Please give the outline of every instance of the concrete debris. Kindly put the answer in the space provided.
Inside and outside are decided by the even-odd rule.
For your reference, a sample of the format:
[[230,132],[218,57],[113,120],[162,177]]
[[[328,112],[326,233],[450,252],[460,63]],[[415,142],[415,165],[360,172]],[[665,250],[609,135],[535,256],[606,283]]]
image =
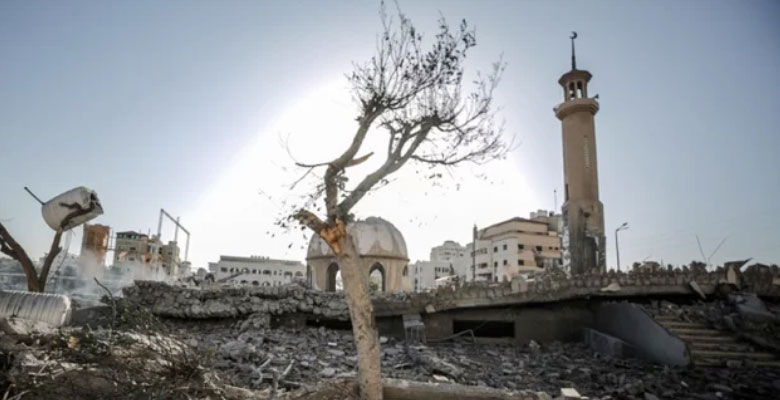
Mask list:
[[571,400],[580,399],[582,398],[577,390],[573,388],[562,388],[560,389],[561,397],[565,400]]
[[[382,370],[385,377],[430,384],[454,384],[557,394],[561,388],[574,388],[583,396],[593,399],[647,399],[645,393],[667,399],[700,399],[699,394],[715,394],[706,386],[714,382],[726,385],[750,396],[769,396],[774,389],[773,382],[780,382],[780,370],[745,368],[735,370],[671,368],[657,365],[635,358],[623,359],[599,355],[580,343],[529,344],[528,348],[505,344],[474,344],[466,340],[427,346],[421,345],[409,346],[399,339],[388,337],[382,348]],[[217,351],[216,367],[230,385],[259,390],[267,388],[270,383],[267,379],[258,379],[258,372],[248,367],[270,361],[262,375],[267,375],[268,368],[284,368],[294,360],[294,366],[280,387],[289,390],[316,384],[325,378],[354,375],[357,362],[351,331],[334,330],[323,327],[307,327],[297,330],[263,328],[239,332],[240,322],[231,327],[221,323],[204,321],[196,324],[184,321],[175,323],[181,335],[195,336],[203,349],[219,348],[237,340],[255,346],[255,351],[244,361],[237,361],[222,351]],[[534,394],[536,399],[553,397]]]
[[758,298],[755,294],[749,293],[745,294],[734,294],[729,296],[729,300],[735,305],[738,312],[741,317],[747,319],[760,322],[774,322],[778,320],[777,316],[770,312],[762,300]]
[[690,281],[689,284],[690,288],[702,299],[706,299],[706,296],[696,281]]
[[[373,294],[372,299],[377,317],[409,314],[432,313],[461,308],[516,304],[534,304],[582,298],[604,297],[642,297],[648,294],[673,296],[689,294],[691,290],[690,282],[695,282],[698,292],[705,296],[716,293],[723,285],[724,280],[730,279],[726,270],[722,268],[708,272],[700,265],[678,269],[640,269],[626,273],[613,271],[570,276],[554,272],[538,274],[531,280],[513,280],[509,282],[461,282],[458,287],[446,286],[427,292],[416,293],[400,292]],[[259,312],[275,316],[286,314],[303,314],[330,319],[349,320],[348,308],[343,293],[311,290],[298,285],[266,287],[228,286],[193,287],[173,286],[160,282],[139,281],[133,286],[123,289],[124,295],[136,302],[149,308],[157,315],[167,317],[197,319],[245,317]],[[758,295],[780,297],[780,286],[772,283],[775,278],[780,278],[780,266],[767,267],[757,264],[740,270],[731,269],[729,273],[736,274],[742,288]]]
[[639,351],[633,346],[618,338],[593,329],[586,329],[584,331],[584,342],[594,351],[605,356],[621,358],[632,357],[636,357],[639,355]]
[[619,283],[615,282],[613,282],[608,285],[607,286],[600,289],[601,292],[617,292],[621,290]]

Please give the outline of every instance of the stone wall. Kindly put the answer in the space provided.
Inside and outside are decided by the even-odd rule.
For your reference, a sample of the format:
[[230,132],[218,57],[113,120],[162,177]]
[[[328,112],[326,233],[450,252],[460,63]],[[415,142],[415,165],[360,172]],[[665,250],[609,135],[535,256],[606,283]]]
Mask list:
[[[546,273],[531,280],[489,284],[481,283],[468,283],[458,287],[444,287],[432,292],[414,293],[410,292],[380,293],[372,297],[377,317],[394,316],[410,313],[427,313],[464,308],[543,303],[584,298],[623,298],[672,295],[697,295],[689,283],[694,282],[706,296],[714,293],[719,284],[734,280],[722,268],[708,273],[701,268],[674,270],[660,269],[618,273],[614,272],[586,274],[569,277],[561,273]],[[258,313],[273,315],[306,314],[315,318],[349,320],[348,308],[342,292],[326,292],[308,289],[298,285],[270,287],[213,287],[209,288],[178,286],[152,281],[136,281],[134,286],[123,289],[124,296],[149,308],[158,316],[199,319],[240,317]],[[736,283],[744,289],[765,297],[780,297],[780,268],[755,265],[736,276]]]

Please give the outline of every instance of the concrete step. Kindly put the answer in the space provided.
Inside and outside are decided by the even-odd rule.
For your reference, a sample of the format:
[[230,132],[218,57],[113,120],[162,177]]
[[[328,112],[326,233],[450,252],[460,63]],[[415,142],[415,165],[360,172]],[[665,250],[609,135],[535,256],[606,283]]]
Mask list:
[[656,315],[652,317],[658,322],[665,321],[680,321],[679,317],[670,315]]
[[727,366],[727,361],[737,361],[741,363],[746,366],[748,365],[752,367],[765,368],[780,368],[780,360],[744,360],[722,359],[696,359],[693,363],[697,366],[719,367],[723,367]]
[[669,331],[679,336],[681,335],[700,336],[728,336],[730,333],[712,329],[704,328],[668,328]]
[[750,345],[736,342],[704,342],[688,341],[691,350],[709,350],[732,351],[751,351],[755,349]]
[[754,360],[750,362],[750,364],[757,367],[763,367],[780,368],[780,360]]
[[671,329],[671,328],[694,329],[709,329],[709,327],[705,325],[698,323],[678,321],[660,321],[660,324],[665,327]]
[[725,359],[748,360],[746,359],[755,360],[775,360],[775,355],[770,353],[760,352],[750,352],[728,351],[704,350],[693,349],[690,353],[694,360],[699,359]]
[[682,340],[689,343],[734,343],[738,341],[737,337],[731,336],[713,336],[707,335],[703,336],[699,335],[691,335],[679,334],[678,337]]

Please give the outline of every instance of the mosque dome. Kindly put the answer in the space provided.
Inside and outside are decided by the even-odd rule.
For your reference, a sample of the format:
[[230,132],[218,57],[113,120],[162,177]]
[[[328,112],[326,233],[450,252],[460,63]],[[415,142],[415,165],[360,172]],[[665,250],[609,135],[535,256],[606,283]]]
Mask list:
[[[347,230],[351,235],[360,256],[382,257],[397,258],[408,260],[407,248],[402,234],[393,224],[379,217],[370,217],[363,220],[359,220],[347,225]],[[318,235],[314,235],[310,241],[307,253],[307,259],[326,257],[334,257],[332,251],[323,239]]]

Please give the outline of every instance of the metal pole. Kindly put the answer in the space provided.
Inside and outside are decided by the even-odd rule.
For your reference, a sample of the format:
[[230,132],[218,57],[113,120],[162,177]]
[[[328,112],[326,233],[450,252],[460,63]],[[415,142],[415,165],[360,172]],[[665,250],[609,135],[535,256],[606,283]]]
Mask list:
[[620,270],[619,247],[618,238],[618,232],[625,229],[628,229],[628,224],[629,223],[625,222],[624,223],[617,228],[616,228],[615,232],[616,250],[617,261],[617,265],[618,273]]
[[620,262],[619,253],[618,234],[620,228],[619,228],[615,230],[616,251],[617,263],[617,269],[619,273],[620,271]]
[[37,197],[29,188],[25,186],[24,189],[26,191],[36,200],[42,205],[44,205],[44,202]]
[[476,276],[476,246],[477,230],[476,223],[473,228],[472,253],[472,281],[476,281],[475,274]]

